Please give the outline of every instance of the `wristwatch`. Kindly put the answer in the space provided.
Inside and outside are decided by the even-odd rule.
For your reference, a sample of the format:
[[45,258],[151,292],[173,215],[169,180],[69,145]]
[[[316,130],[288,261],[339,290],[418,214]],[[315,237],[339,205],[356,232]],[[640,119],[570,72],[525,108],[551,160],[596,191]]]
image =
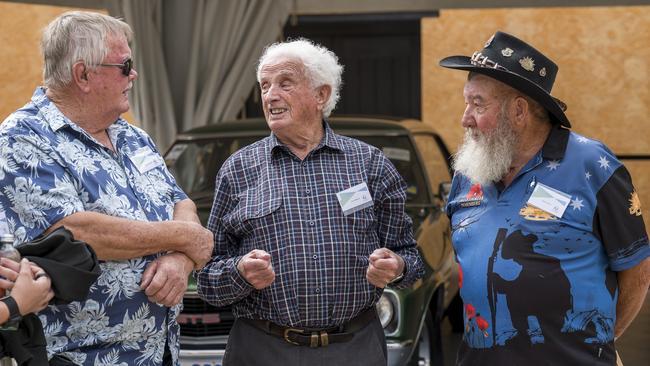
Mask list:
[[404,274],[406,270],[406,268],[404,268],[404,269],[401,274],[400,274],[389,282],[389,284],[394,284],[402,280],[404,276]]
[[3,302],[7,307],[9,311],[9,319],[6,323],[13,323],[21,320],[22,317],[20,313],[19,308],[17,303],[13,297],[9,295],[2,298],[0,298],[0,302]]

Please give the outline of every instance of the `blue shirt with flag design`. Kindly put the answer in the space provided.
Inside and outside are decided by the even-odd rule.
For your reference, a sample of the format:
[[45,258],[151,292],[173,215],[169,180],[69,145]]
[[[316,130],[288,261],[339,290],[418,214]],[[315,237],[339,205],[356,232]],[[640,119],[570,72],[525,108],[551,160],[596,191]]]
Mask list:
[[[615,359],[613,343],[617,296],[616,272],[631,268],[650,255],[650,247],[641,214],[640,201],[626,169],[610,150],[601,143],[555,126],[543,148],[522,169],[507,188],[498,184],[478,185],[459,173],[455,175],[447,208],[452,227],[452,240],[463,275],[461,294],[464,303],[465,331],[458,360],[459,365],[484,364],[568,364],[611,365]],[[532,204],[531,194],[544,186],[569,198],[564,211],[551,213]]]

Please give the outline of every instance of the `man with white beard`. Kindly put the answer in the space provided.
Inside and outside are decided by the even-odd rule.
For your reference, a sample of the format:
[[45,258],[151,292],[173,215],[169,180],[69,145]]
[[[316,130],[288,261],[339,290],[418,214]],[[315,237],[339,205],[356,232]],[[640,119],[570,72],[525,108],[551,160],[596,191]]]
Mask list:
[[[501,108],[495,119],[496,125],[493,130],[482,131],[476,127],[462,125],[466,128],[464,143],[460,147],[453,161],[454,170],[462,173],[475,181],[483,184],[497,181],[509,171],[513,160],[514,149],[518,140],[517,136],[512,128],[512,124],[505,114],[504,108]],[[478,74],[470,73],[469,77],[486,78]]]
[[465,331],[457,360],[457,365],[613,365],[616,361],[614,341],[629,326],[643,303],[650,283],[650,246],[641,213],[641,205],[626,168],[604,144],[571,132],[565,104],[550,94],[558,69],[556,64],[531,46],[509,34],[498,32],[473,56],[452,56],[439,61],[442,67],[470,71],[463,92],[466,106],[461,122],[466,131],[464,140],[454,158],[455,173],[447,207],[452,227],[452,240],[462,272],[461,294],[464,304]]

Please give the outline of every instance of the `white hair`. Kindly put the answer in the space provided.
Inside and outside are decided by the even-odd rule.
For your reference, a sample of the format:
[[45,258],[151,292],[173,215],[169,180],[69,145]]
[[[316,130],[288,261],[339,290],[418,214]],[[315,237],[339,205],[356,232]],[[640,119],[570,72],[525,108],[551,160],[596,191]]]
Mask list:
[[311,83],[312,87],[319,87],[328,84],[331,88],[331,93],[329,98],[324,105],[323,113],[324,117],[328,117],[334,109],[340,97],[340,89],[342,82],[342,78],[343,66],[339,64],[337,56],[330,50],[307,39],[301,38],[293,41],[275,43],[267,47],[259,60],[257,71],[257,79],[259,84],[261,77],[261,70],[263,66],[277,62],[279,59],[286,58],[298,60],[302,63],[305,69],[305,75]]
[[41,43],[41,48],[44,59],[43,79],[45,87],[52,88],[62,88],[68,85],[72,79],[72,65],[81,60],[90,69],[96,68],[103,60],[109,52],[107,41],[109,37],[125,37],[127,42],[131,41],[133,33],[129,25],[121,20],[104,14],[85,11],[72,11],[64,13],[52,21],[44,30]]

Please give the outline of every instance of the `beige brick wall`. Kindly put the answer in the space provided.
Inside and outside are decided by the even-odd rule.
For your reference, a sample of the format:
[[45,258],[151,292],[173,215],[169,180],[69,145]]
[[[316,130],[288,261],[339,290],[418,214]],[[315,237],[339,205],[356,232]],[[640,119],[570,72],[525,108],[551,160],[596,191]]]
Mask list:
[[[42,29],[53,19],[60,14],[67,11],[80,9],[52,6],[11,3],[7,2],[0,2],[0,122],[5,119],[8,115],[28,102],[32,95],[35,88],[42,84],[42,57],[40,51],[40,42]],[[128,112],[124,117],[132,123],[136,120]]]

